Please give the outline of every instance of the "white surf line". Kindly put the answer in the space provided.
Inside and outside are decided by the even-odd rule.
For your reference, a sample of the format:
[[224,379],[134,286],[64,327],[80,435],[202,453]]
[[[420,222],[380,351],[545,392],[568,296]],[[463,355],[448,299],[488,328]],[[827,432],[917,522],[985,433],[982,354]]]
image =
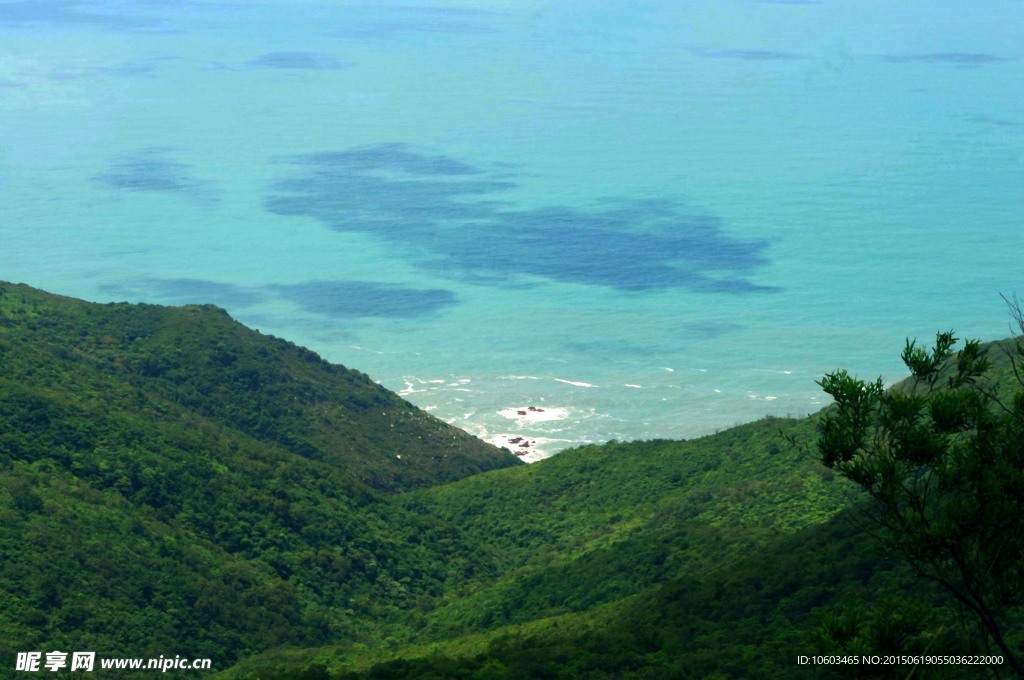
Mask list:
[[350,345],[350,348],[360,351],[363,351],[379,355],[384,355],[386,352],[366,348],[359,346],[354,345]]
[[561,407],[549,408],[542,408],[534,406],[527,406],[525,407],[511,407],[503,409],[497,413],[503,417],[512,420],[516,420],[522,422],[547,422],[552,421],[565,420],[569,414],[569,410]]
[[572,381],[558,378],[554,378],[555,381],[575,386],[587,388],[593,388],[596,386],[589,383],[577,381]]

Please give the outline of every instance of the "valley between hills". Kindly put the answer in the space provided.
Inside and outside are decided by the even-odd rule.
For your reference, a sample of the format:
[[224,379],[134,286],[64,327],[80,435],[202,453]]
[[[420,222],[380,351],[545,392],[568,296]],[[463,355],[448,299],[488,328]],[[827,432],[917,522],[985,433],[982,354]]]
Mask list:
[[[531,465],[420,410],[357,371],[327,362],[306,348],[244,327],[218,307],[89,303],[6,282],[0,286],[0,675],[7,678],[22,651],[95,651],[98,657],[183,657],[212,659],[214,677],[226,680],[373,678],[664,678],[984,677],[987,669],[967,666],[840,666],[798,663],[798,656],[986,654],[948,596],[875,540],[863,514],[869,499],[859,487],[820,462],[816,449],[822,414],[797,419],[767,418],[694,440],[617,442],[571,449]],[[1012,376],[1012,366],[993,351],[992,382]],[[1024,630],[1018,617],[1009,637],[1019,650]],[[129,671],[103,671],[104,677],[154,677]],[[191,671],[173,671],[160,677],[198,677]]]

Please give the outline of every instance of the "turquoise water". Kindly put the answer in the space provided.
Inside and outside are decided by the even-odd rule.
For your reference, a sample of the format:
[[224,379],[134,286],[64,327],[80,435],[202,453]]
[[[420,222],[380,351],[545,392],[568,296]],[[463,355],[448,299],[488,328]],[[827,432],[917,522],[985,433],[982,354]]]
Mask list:
[[527,437],[531,459],[583,442],[699,435],[766,415],[804,415],[824,404],[814,379],[839,366],[896,380],[903,339],[950,328],[988,340],[1009,334],[1002,294],[1018,293],[1024,238],[1024,2],[1006,0],[974,3],[801,0],[677,2],[228,3],[146,0],[103,2],[0,2],[0,277],[96,301],[213,302],[249,325],[311,347],[327,359],[359,369],[439,416],[487,439]]

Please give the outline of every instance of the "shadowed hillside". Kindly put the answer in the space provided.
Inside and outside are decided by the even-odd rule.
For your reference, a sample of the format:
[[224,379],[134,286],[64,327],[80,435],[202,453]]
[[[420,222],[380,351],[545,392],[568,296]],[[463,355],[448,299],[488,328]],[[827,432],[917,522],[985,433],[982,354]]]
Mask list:
[[[391,492],[432,485],[490,469],[517,464],[512,457],[428,415],[378,385],[363,374],[323,361],[312,351],[251,330],[232,320],[223,310],[210,306],[165,307],[152,305],[95,304],[49,294],[23,286],[0,284],[0,354],[4,378],[45,400],[75,408],[136,412],[153,417],[185,411],[260,441],[345,469],[348,474],[376,489]],[[32,406],[27,406],[23,417],[31,419]]]
[[[105,657],[208,657],[225,680],[372,678],[551,678],[906,677],[912,668],[797,667],[799,654],[980,653],[977,640],[937,589],[920,580],[869,535],[859,488],[820,463],[815,448],[822,414],[799,419],[766,418],[692,441],[615,442],[572,449],[530,466],[423,413],[356,372],[324,362],[308,349],[246,329],[217,308],[87,303],[3,283],[0,302],[0,668],[12,668],[16,652],[43,649],[94,650]],[[989,387],[1013,375],[1007,355],[993,346]],[[976,677],[978,668],[917,668],[915,678]]]
[[423,413],[356,372],[324,362],[312,352],[244,328],[214,307],[169,308],[146,305],[97,305],[8,284],[0,286],[0,649],[4,665],[14,651],[65,646],[108,654],[208,656],[222,665],[273,645],[318,643],[366,634],[402,610],[465,579],[458,565],[481,572],[496,571],[487,550],[462,540],[446,548],[439,543],[457,532],[440,522],[427,522],[386,502],[386,493],[441,483],[484,470],[520,464],[517,459]]

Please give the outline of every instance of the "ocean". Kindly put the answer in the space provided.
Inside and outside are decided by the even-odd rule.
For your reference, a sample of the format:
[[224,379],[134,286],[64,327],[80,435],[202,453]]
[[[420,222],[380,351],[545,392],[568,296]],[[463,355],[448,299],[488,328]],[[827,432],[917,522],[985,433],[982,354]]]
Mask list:
[[1004,296],[1019,293],[1024,242],[1024,1],[720,0],[665,2],[257,2],[29,0],[0,2],[0,278],[90,300],[218,304],[244,324],[309,347],[328,360],[358,369],[438,417],[535,460],[571,446],[613,440],[695,437],[768,415],[804,416],[827,403],[815,380],[836,367],[894,382],[905,373],[898,357],[906,337],[927,339],[948,328],[986,340],[1010,335]]

